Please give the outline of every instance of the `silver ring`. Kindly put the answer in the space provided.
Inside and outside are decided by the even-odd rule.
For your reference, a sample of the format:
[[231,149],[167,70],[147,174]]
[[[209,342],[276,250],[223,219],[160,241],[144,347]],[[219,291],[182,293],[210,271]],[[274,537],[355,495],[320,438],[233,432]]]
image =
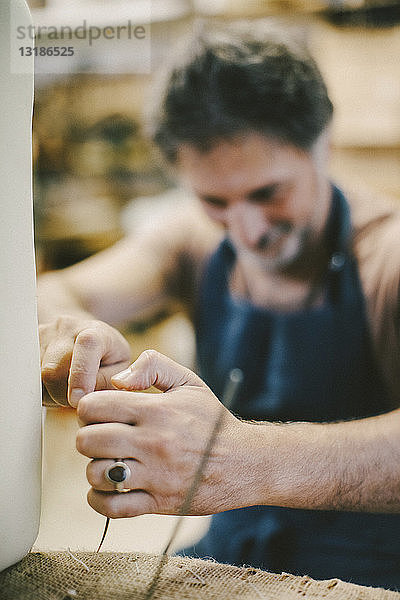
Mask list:
[[124,486],[124,482],[131,476],[131,471],[128,465],[121,459],[114,459],[114,463],[105,468],[104,474],[107,481],[113,484],[116,490],[117,491],[121,492],[125,490]]

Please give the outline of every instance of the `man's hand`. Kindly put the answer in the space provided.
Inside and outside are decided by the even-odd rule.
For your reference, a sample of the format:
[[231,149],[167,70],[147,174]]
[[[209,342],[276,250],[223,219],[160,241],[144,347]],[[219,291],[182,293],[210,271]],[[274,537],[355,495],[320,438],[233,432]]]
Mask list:
[[118,331],[105,323],[100,321],[70,316],[63,316],[54,321],[39,326],[42,380],[51,402],[44,393],[44,404],[54,403],[76,407],[80,398],[96,389],[108,389],[112,387],[110,382],[111,376],[119,372],[129,364],[130,358],[130,348],[128,343]]
[[[225,411],[221,428],[190,510],[190,514],[202,515],[244,505],[238,498],[244,494],[238,479],[239,466],[236,459],[241,450],[243,432],[248,426],[237,419],[224,407],[202,380],[189,370],[155,351],[144,351],[130,368],[112,379],[115,386],[129,391],[117,390],[91,393],[82,398],[78,405],[78,418],[83,426],[77,434],[77,449],[84,455],[94,459],[88,464],[87,477],[92,487],[88,495],[89,504],[98,512],[113,518],[134,516],[146,513],[178,514],[217,419]],[[130,468],[131,476],[124,484],[131,492],[118,493],[105,478],[104,471],[116,457],[123,458]],[[164,393],[138,393],[133,391],[146,389],[153,385]]]
[[[200,515],[253,505],[269,505],[311,510],[352,510],[372,512],[400,512],[400,468],[399,451],[400,410],[359,420],[334,423],[247,423],[239,420],[226,410],[202,380],[189,370],[155,351],[145,351],[129,369],[112,378],[112,383],[122,390],[100,391],[88,394],[79,401],[77,413],[82,426],[77,435],[77,448],[83,454],[93,459],[87,467],[87,478],[92,487],[88,494],[88,502],[97,512],[113,518],[133,516],[147,513],[178,514],[195,474],[217,419],[225,411],[221,427],[188,514]],[[123,458],[130,468],[131,475],[124,485],[132,491],[120,494],[105,478],[105,469],[110,466],[115,458]],[[134,391],[146,389],[152,385],[165,393],[139,393]]]

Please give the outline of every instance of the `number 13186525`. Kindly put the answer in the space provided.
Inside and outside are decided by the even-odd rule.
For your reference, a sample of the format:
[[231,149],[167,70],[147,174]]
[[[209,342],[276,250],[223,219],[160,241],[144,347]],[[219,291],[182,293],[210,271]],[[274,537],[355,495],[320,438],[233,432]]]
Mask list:
[[65,57],[74,55],[74,46],[64,47],[48,46],[50,47],[42,46],[24,46],[19,48],[19,52],[21,56],[52,56],[56,57],[58,56]]

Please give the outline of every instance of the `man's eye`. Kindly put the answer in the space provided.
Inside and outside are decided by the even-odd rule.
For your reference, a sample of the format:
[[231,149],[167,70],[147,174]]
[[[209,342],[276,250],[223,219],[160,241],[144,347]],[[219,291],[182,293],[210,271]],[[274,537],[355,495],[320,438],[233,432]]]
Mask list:
[[226,208],[226,202],[223,200],[215,197],[207,196],[206,197],[202,196],[201,200],[208,205],[217,208],[222,208],[220,209]]
[[278,185],[274,185],[263,188],[261,188],[253,192],[249,195],[249,200],[253,203],[261,203],[259,204],[265,203],[271,201],[274,197],[278,190]]

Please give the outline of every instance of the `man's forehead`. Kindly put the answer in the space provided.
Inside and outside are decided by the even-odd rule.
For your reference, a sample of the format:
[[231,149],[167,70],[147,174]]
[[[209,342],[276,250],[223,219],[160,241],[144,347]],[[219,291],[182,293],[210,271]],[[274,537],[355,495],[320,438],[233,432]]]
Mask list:
[[229,138],[218,138],[210,142],[206,148],[196,145],[196,143],[182,143],[178,149],[178,161],[188,159],[199,159],[203,161],[210,161],[219,160],[223,157],[233,160],[238,157],[242,158],[253,154],[256,148],[266,155],[273,155],[280,148],[288,147],[287,145],[276,140],[255,132],[253,133],[245,133]]
[[259,188],[274,185],[290,177],[302,151],[290,146],[282,144],[259,135],[255,134],[241,138],[217,141],[208,151],[203,151],[190,144],[183,145],[179,148],[177,165],[181,176],[199,195],[222,195],[232,192],[250,193]]

